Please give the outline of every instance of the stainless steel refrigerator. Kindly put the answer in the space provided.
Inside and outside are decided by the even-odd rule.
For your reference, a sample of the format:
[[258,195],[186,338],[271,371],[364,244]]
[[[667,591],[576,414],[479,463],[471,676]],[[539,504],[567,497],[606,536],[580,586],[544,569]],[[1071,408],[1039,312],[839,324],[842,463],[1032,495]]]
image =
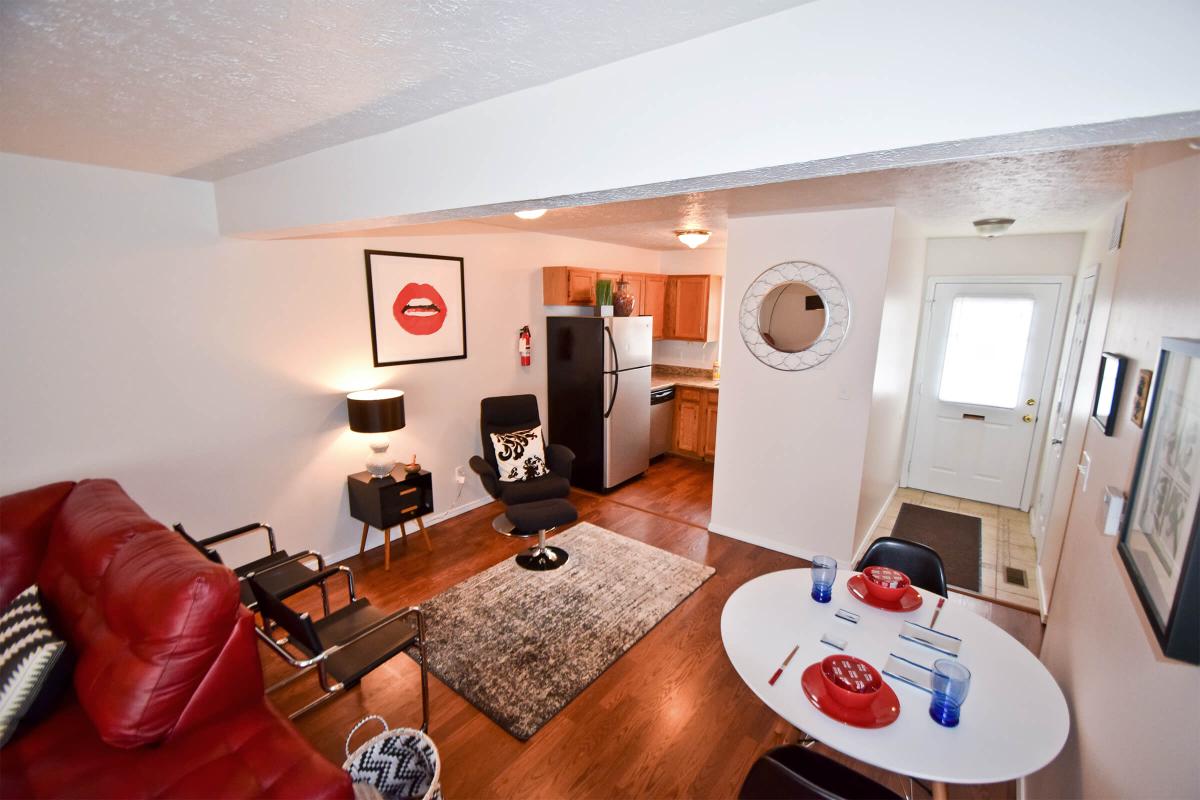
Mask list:
[[572,484],[595,491],[604,491],[644,472],[649,464],[651,358],[652,354],[652,318],[648,316],[629,317],[547,317],[548,429],[549,441],[565,445],[575,452]]

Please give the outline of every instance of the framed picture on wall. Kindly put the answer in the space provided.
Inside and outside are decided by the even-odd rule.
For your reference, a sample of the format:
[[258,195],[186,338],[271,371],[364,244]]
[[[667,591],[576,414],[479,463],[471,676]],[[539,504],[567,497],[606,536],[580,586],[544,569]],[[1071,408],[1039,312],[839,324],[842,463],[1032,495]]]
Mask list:
[[1092,420],[1103,430],[1105,437],[1113,435],[1127,361],[1125,357],[1105,352],[1101,357],[1097,386],[1092,408]]
[[464,260],[460,257],[371,250],[365,250],[367,288],[374,363],[376,367],[466,358],[466,336]]
[[1153,374],[1151,370],[1139,370],[1131,415],[1131,420],[1139,429],[1144,427],[1144,418],[1148,403],[1151,383]]
[[1200,664],[1200,548],[1197,532],[1200,521],[1200,340],[1164,338],[1150,396],[1146,422],[1134,474],[1128,510],[1123,521],[1118,549],[1165,656]]

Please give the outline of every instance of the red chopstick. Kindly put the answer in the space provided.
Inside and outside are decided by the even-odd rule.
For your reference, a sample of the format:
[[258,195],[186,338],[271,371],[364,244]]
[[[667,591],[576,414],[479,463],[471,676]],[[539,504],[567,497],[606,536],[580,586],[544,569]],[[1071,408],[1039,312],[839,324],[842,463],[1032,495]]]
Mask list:
[[932,629],[937,619],[941,609],[945,601],[945,597],[939,597],[939,599],[932,618],[928,627]]
[[773,686],[781,675],[792,659],[798,650],[799,645],[797,643],[770,679],[768,683]]

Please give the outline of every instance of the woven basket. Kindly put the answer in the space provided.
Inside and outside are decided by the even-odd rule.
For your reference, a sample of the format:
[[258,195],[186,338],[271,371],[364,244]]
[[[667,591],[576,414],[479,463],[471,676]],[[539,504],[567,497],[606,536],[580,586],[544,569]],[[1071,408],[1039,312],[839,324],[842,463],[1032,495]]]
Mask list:
[[[346,741],[347,759],[342,766],[351,778],[357,798],[383,798],[387,800],[442,800],[440,785],[440,756],[434,742],[421,730],[406,728],[389,729],[385,720],[376,714],[361,719],[351,730]],[[351,753],[350,742],[357,730],[371,720],[378,720],[385,729]]]

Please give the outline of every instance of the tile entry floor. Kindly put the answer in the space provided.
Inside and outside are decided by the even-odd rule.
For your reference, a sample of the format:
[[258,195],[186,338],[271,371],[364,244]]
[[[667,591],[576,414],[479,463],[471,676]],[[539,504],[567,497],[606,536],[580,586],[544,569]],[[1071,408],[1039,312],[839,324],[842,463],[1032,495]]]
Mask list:
[[[1018,510],[909,488],[899,488],[880,523],[872,534],[871,540],[890,534],[902,504],[907,503],[941,509],[982,518],[982,582],[980,595],[1034,610],[1040,609],[1036,575],[1036,545],[1031,533],[1029,514]],[[1025,585],[1009,582],[1009,568],[1024,572]]]

